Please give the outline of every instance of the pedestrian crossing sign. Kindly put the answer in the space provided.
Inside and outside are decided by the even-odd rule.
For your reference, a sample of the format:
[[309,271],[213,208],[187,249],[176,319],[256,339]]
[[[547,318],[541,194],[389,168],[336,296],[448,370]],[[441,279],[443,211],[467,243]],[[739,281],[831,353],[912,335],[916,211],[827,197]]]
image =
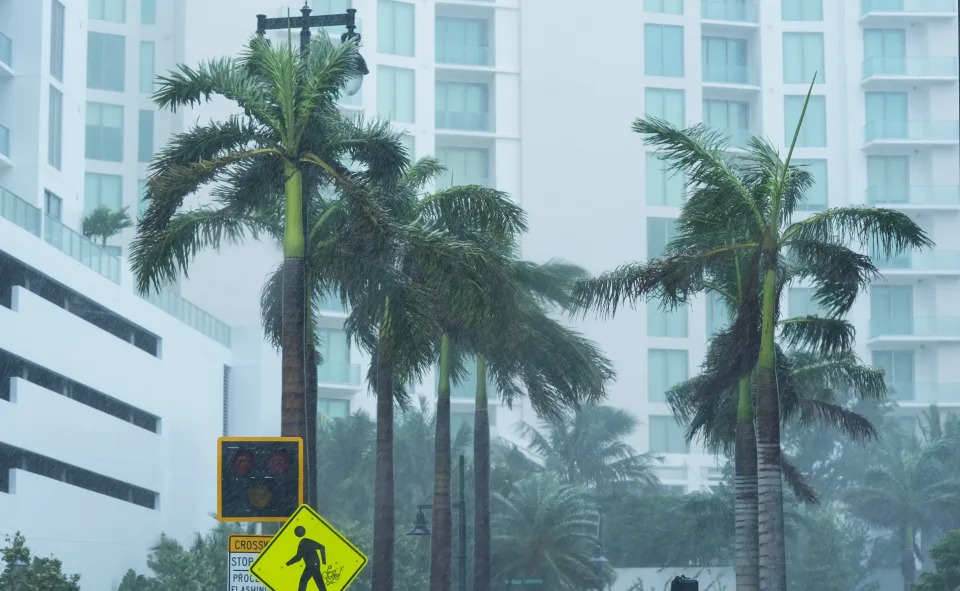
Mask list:
[[366,556],[344,536],[307,505],[301,505],[262,551],[250,567],[250,573],[272,591],[286,591],[296,589],[300,591],[344,591],[363,569],[367,561]]

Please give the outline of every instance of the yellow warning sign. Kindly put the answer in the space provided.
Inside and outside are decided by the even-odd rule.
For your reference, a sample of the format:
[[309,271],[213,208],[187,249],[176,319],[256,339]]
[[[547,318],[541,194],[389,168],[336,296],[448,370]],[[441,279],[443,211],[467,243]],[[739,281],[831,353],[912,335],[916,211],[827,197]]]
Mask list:
[[292,589],[327,591],[340,591],[346,589],[362,570],[367,561],[367,557],[348,540],[307,505],[301,505],[262,551],[250,567],[250,572],[272,591],[285,591]]

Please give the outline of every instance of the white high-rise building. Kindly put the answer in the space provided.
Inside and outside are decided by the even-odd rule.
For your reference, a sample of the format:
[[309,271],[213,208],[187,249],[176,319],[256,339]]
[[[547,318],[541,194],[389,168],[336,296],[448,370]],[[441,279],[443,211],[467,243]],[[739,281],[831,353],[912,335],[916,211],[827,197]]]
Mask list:
[[[834,206],[869,204],[896,208],[912,216],[938,244],[935,250],[881,263],[886,278],[873,284],[849,315],[857,328],[858,350],[866,362],[884,368],[904,415],[917,414],[932,402],[960,408],[960,374],[952,361],[960,351],[960,322],[951,304],[960,296],[960,186],[958,146],[957,9],[955,0],[620,0],[603,3],[525,1],[521,15],[521,78],[522,196],[533,227],[524,254],[535,259],[558,255],[599,272],[658,255],[670,237],[684,197],[682,178],[665,174],[659,161],[630,126],[644,112],[682,126],[703,122],[727,132],[734,147],[743,146],[750,135],[764,135],[780,148],[788,144],[810,82],[818,76],[794,157],[808,166],[817,181],[804,207],[811,212]],[[619,376],[610,402],[637,412],[643,422],[639,447],[664,454],[670,464],[660,472],[665,483],[692,489],[717,476],[712,458],[685,447],[681,431],[663,402],[663,389],[698,372],[708,334],[726,320],[710,298],[702,298],[686,310],[666,316],[652,304],[618,314],[616,321],[589,323],[586,330],[613,356]],[[814,310],[808,289],[794,287],[787,294],[786,313],[799,316]]]

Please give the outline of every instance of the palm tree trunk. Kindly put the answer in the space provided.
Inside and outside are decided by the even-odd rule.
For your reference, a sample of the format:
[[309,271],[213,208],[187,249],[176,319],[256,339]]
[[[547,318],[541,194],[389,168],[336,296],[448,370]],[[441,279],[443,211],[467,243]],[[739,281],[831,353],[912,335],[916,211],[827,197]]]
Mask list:
[[451,446],[450,403],[451,388],[449,368],[450,360],[450,338],[446,335],[442,335],[439,363],[439,380],[436,417],[435,448],[435,482],[432,513],[431,553],[430,570],[430,591],[450,591],[452,580],[452,521],[451,498]]
[[290,162],[285,162],[285,226],[283,247],[284,255],[283,268],[281,343],[282,355],[281,425],[281,436],[305,437],[306,431],[306,415],[304,406],[305,386],[303,367],[306,324],[305,320],[304,291],[305,282],[303,261],[304,249],[304,240],[302,220],[302,175]]
[[491,536],[490,513],[490,434],[487,393],[486,388],[486,359],[481,355],[477,355],[477,377],[474,424],[474,464],[475,486],[474,500],[475,504],[474,517],[474,580],[473,591],[490,591],[491,579]]
[[915,534],[913,524],[908,521],[904,529],[904,545],[901,558],[901,570],[904,583],[904,591],[910,591],[915,580],[916,576],[916,566],[914,544],[914,536]]
[[743,377],[739,383],[739,396],[735,446],[735,553],[736,587],[737,591],[759,591],[758,499],[757,474],[757,446],[754,422],[754,404],[749,377]]
[[393,449],[394,376],[389,361],[389,353],[378,347],[376,358],[377,365],[375,390],[377,397],[375,488],[374,509],[374,528],[372,578],[371,588],[380,591],[394,591],[394,556],[395,512]]
[[307,503],[319,512],[318,485],[317,456],[318,452],[317,445],[318,398],[317,353],[315,342],[315,336],[311,334],[314,338],[308,345],[307,351],[306,382],[306,409],[307,421],[306,444],[306,463],[307,484],[306,491]]
[[[766,591],[786,591],[785,541],[784,537],[779,404],[775,370],[775,307],[776,303],[775,272],[772,264],[767,263],[764,273],[762,311],[761,344],[755,373],[757,429],[758,519],[759,565],[760,588]],[[768,230],[768,240],[772,237]]]

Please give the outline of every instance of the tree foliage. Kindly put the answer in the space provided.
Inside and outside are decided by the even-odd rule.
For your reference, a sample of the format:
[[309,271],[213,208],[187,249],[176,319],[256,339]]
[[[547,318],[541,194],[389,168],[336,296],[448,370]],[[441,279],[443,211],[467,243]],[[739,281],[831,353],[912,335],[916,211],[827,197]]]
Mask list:
[[133,223],[128,213],[128,207],[124,207],[119,211],[115,211],[106,206],[101,204],[82,220],[82,234],[88,238],[99,238],[102,247],[106,246],[107,240],[127,228],[132,227]]
[[[14,588],[18,591],[80,591],[80,576],[76,574],[68,575],[62,572],[62,561],[52,556],[44,558],[31,555],[30,549],[26,545],[26,538],[17,531],[13,536],[5,536],[6,545],[0,551],[4,565],[3,570],[0,574],[0,589],[7,589]],[[14,569],[12,565],[17,560],[27,565],[18,570]]]

